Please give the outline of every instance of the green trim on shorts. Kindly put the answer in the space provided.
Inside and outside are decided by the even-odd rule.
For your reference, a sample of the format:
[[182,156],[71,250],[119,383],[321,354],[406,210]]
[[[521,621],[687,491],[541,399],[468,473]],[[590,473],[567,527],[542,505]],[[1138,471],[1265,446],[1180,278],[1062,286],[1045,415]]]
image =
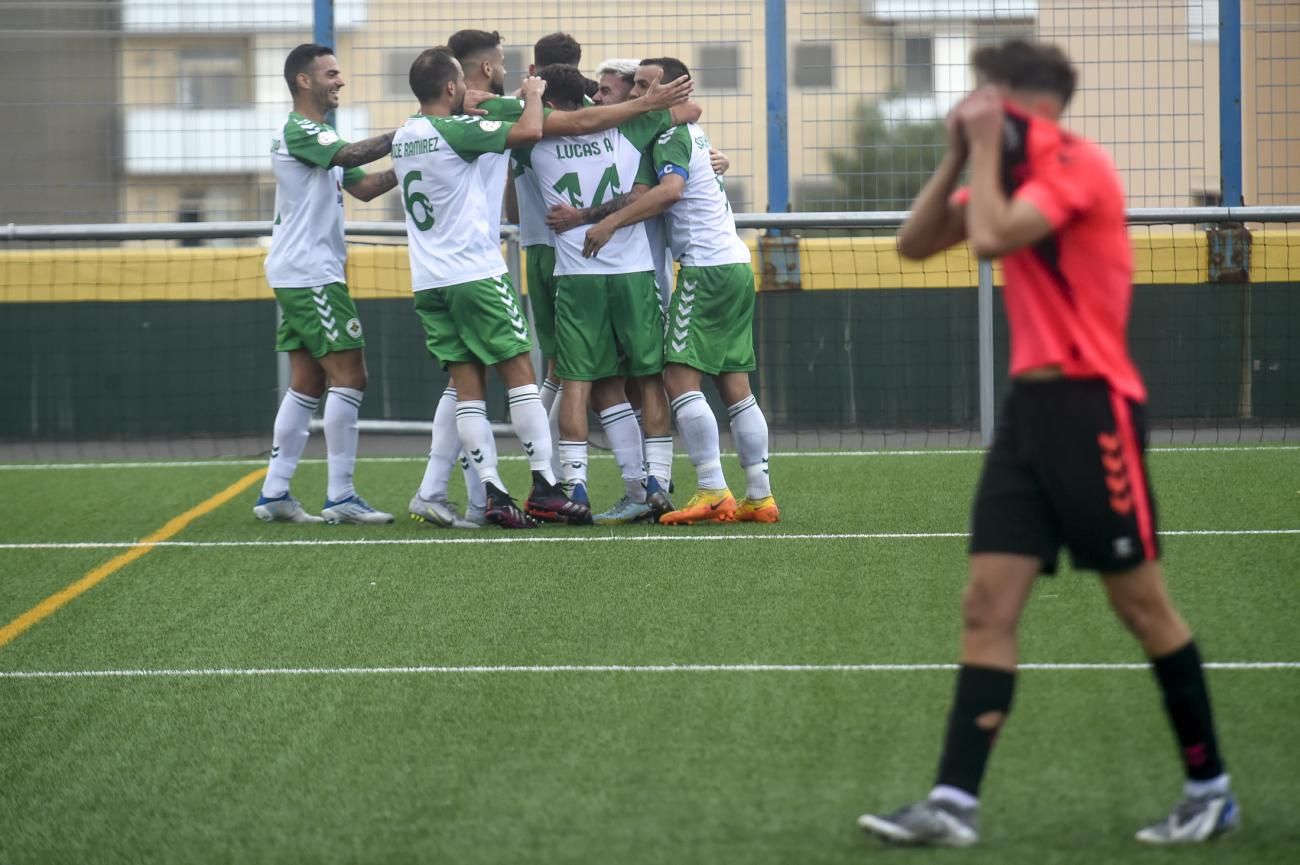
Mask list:
[[452,363],[479,361],[485,365],[495,365],[532,349],[529,329],[508,273],[501,276],[415,292],[414,305],[425,331],[427,349],[444,367]]
[[349,293],[345,283],[337,282],[326,285],[302,288],[273,288],[282,316],[276,335],[276,351],[285,352],[306,349],[316,359],[333,352],[365,348],[362,328],[355,304]]
[[752,329],[755,292],[753,271],[747,263],[700,267],[684,266],[679,271],[677,285],[668,310],[668,325],[665,337],[665,362],[686,365],[709,375],[731,372],[750,372],[756,368]]
[[664,340],[663,317],[653,271],[626,274],[606,275],[569,275],[556,277],[556,332],[557,344],[556,371],[563,380],[592,381],[618,376],[640,377],[662,372]]
[[555,247],[543,244],[525,246],[526,283],[528,291],[528,300],[532,310],[534,332],[541,354],[548,359],[556,358],[555,311]]

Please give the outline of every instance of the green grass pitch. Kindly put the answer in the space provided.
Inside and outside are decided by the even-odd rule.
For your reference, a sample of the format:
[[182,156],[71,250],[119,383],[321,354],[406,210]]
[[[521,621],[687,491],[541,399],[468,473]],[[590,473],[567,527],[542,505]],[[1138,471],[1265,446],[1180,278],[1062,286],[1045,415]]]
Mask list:
[[[1243,807],[1243,832],[1207,847],[1175,851],[1139,849],[1131,833],[1174,803],[1182,779],[1150,672],[1102,664],[1141,664],[1141,652],[1112,617],[1093,576],[1069,571],[1039,581],[1022,627],[1022,661],[1087,667],[1026,669],[984,789],[982,846],[966,851],[899,851],[862,837],[853,823],[859,812],[892,808],[924,793],[933,778],[952,681],[956,648],[967,514],[980,456],[972,452],[773,456],[772,471],[782,524],[451,532],[400,521],[384,528],[264,525],[251,517],[254,486],[0,648],[0,862],[755,863],[1194,863],[1295,861],[1300,845],[1300,628],[1300,452],[1287,447],[1155,451],[1151,456],[1170,588],[1210,661],[1291,665],[1210,671],[1224,753]],[[258,466],[233,463],[188,466],[0,469],[0,627],[120,552],[122,548],[66,545],[126,543],[144,537]],[[418,461],[361,460],[357,487],[372,503],[401,515],[423,468]],[[294,490],[313,511],[323,495],[324,465],[304,463]],[[592,463],[594,504],[609,505],[619,490],[612,461]],[[504,462],[505,481],[522,494],[526,466]],[[59,678],[15,674],[58,671],[123,673]],[[693,476],[678,459],[679,499]],[[727,469],[735,490],[744,487],[733,457]]]

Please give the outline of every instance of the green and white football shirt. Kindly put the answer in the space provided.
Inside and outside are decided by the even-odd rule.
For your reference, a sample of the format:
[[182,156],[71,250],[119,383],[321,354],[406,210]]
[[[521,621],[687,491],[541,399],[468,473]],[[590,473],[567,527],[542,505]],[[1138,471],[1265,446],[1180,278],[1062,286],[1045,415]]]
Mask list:
[[272,144],[272,162],[276,183],[275,216],[270,250],[264,265],[267,280],[272,288],[310,287],[345,281],[345,249],[343,223],[343,188],[359,181],[366,173],[360,168],[329,167],[334,155],[347,144],[329,124],[317,123],[294,111]]
[[[498,277],[508,270],[500,251],[499,237],[490,235],[489,211],[493,207],[487,200],[482,173],[476,161],[483,154],[504,154],[511,123],[460,115],[447,117],[414,115],[394,135],[392,157],[405,212],[413,290],[418,291]],[[493,205],[499,213],[500,200]]]
[[667,211],[671,247],[674,257],[684,266],[699,267],[752,262],[750,252],[737,233],[733,214],[726,196],[722,178],[714,174],[710,161],[710,142],[702,129],[693,123],[673,127],[658,137],[653,147],[652,155],[657,178],[673,173],[685,180],[684,196]]
[[[654,111],[637,117],[612,130],[583,136],[546,138],[532,148],[530,159],[538,178],[545,207],[563,203],[578,209],[602,205],[617,195],[630,191],[638,172],[642,154],[659,135],[671,127],[671,114],[666,111]],[[645,272],[654,269],[644,224],[638,223],[618,230],[595,258],[586,259],[581,255],[587,226],[580,226],[555,235],[556,261],[555,276],[588,274],[603,275]]]
[[[499,239],[503,198],[506,184],[511,176],[511,159],[509,153],[497,154],[482,154],[477,161],[482,172],[489,211],[489,232],[492,237]],[[478,107],[486,113],[484,120],[514,123],[523,115],[525,100],[512,97],[496,97],[482,102]],[[523,201],[520,205],[522,223]],[[530,245],[525,239],[521,245]],[[544,109],[544,113],[549,113],[550,109]]]
[[547,205],[543,198],[539,180],[531,162],[531,147],[514,149],[511,154],[511,171],[514,183],[520,224],[520,242],[523,247],[541,245],[555,247],[554,232],[545,223]]

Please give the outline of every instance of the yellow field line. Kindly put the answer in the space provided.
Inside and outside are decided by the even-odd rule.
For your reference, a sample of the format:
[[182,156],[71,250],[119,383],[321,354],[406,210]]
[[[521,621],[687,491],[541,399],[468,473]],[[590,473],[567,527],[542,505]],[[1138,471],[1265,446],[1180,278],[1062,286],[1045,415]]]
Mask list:
[[195,520],[213,511],[244,491],[266,474],[266,468],[260,468],[243,477],[220,492],[167,522],[159,529],[141,540],[141,546],[134,547],[98,566],[70,585],[50,596],[0,629],[0,647],[4,647],[26,631],[102,581],[109,576],[152,550],[158,542],[169,540]]

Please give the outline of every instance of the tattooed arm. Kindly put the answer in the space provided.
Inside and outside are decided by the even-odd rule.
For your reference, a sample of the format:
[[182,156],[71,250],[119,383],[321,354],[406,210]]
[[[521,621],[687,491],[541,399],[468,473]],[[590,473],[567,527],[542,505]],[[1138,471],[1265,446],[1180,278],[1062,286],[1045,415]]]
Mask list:
[[634,185],[632,192],[618,195],[602,205],[589,208],[577,209],[564,205],[555,205],[550,208],[546,218],[547,225],[554,231],[565,231],[583,224],[597,223],[609,215],[634,202],[644,194],[650,187],[643,184]]
[[334,155],[330,163],[331,167],[340,166],[346,168],[357,167],[374,161],[390,153],[393,135],[392,131],[374,137],[350,143],[339,149]]

